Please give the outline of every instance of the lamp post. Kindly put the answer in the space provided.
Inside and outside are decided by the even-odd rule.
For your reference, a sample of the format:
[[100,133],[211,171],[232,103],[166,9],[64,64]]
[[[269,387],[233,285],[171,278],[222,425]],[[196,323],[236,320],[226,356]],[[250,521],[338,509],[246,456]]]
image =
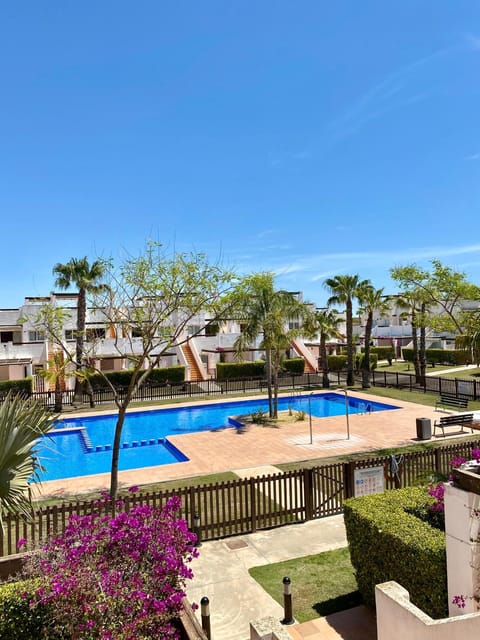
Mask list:
[[349,420],[348,395],[348,390],[346,389],[339,389],[345,393],[345,412],[346,416],[347,434],[347,440],[351,439],[350,438]]

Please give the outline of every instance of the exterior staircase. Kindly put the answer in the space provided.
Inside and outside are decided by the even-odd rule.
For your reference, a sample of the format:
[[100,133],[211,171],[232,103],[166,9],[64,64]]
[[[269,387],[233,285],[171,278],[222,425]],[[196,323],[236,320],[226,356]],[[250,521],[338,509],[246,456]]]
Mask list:
[[315,357],[309,349],[304,344],[303,340],[299,339],[292,340],[291,346],[296,352],[299,356],[304,358],[305,362],[305,373],[313,373],[317,372],[317,363]]
[[180,348],[188,368],[189,374],[189,381],[194,382],[203,381],[207,379],[207,374],[202,364],[196,356],[193,351],[190,341],[187,341],[180,346]]

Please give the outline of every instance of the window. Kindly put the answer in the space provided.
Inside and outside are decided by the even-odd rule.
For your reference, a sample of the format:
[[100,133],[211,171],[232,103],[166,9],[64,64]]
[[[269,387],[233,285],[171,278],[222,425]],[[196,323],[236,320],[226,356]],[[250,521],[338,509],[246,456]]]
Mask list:
[[76,338],[76,331],[72,329],[66,329],[65,332],[65,339],[68,340],[75,340]]
[[44,331],[36,330],[31,330],[28,332],[28,336],[29,342],[37,342],[44,341],[45,339],[45,335]]
[[300,327],[300,322],[298,321],[289,321],[289,330],[298,330]]
[[92,341],[96,339],[100,339],[105,338],[105,328],[102,328],[98,327],[96,328],[87,328],[86,331],[86,340],[88,341]]

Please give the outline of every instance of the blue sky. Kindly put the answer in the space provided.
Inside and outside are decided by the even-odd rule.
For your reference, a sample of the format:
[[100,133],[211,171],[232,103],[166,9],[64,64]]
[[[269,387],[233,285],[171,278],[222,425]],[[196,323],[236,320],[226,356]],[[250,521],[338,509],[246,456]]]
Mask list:
[[29,0],[0,4],[0,210],[1,214],[0,307],[17,307],[27,295],[47,295],[53,288],[52,265],[76,257],[119,256],[123,251],[138,252],[150,237],[178,250],[201,251],[242,273],[261,270],[276,271],[279,286],[304,292],[305,297],[321,306],[327,297],[323,284],[326,277],[354,272],[390,293],[397,291],[389,276],[390,267],[414,263],[427,266],[433,257],[465,273],[473,281],[480,284],[480,5],[479,0],[446,2],[436,0],[262,1],[111,1]]

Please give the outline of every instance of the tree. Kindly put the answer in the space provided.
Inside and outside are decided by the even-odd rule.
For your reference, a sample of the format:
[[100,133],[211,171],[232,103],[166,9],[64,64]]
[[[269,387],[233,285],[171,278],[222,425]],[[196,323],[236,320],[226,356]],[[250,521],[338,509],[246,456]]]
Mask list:
[[234,313],[244,324],[243,331],[235,343],[236,354],[239,358],[246,348],[252,346],[258,337],[262,337],[260,346],[265,350],[265,365],[269,406],[269,415],[272,419],[278,416],[278,376],[281,359],[281,352],[286,350],[294,338],[300,336],[300,329],[287,329],[289,320],[300,319],[306,315],[306,306],[298,302],[293,294],[285,291],[275,289],[274,278],[273,274],[269,272],[260,272],[247,276],[238,284],[231,297]]
[[338,325],[340,321],[337,311],[330,309],[321,309],[315,311],[308,319],[303,328],[305,334],[312,338],[319,336],[320,346],[320,358],[322,369],[322,384],[323,388],[329,388],[330,384],[329,375],[328,357],[326,343],[329,338],[341,338],[342,334],[338,329]]
[[353,300],[358,297],[358,293],[365,285],[369,284],[369,280],[360,280],[358,275],[339,275],[328,279],[324,283],[324,285],[331,295],[327,301],[328,306],[340,304],[345,304],[346,310],[347,367],[347,386],[353,386],[354,382],[354,361],[353,338]]
[[44,410],[39,404],[31,400],[9,394],[0,406],[0,521],[3,527],[3,512],[20,513],[28,517],[30,513],[29,483],[33,479],[37,479],[42,468],[36,455],[36,444],[39,437],[46,434],[51,428],[53,423],[51,415]]
[[63,351],[56,349],[47,361],[47,368],[42,370],[40,374],[48,383],[54,385],[54,413],[61,413],[63,406],[63,385],[66,374],[66,364]]
[[358,296],[360,307],[360,312],[367,315],[365,330],[365,342],[364,355],[362,361],[362,388],[370,388],[370,345],[373,323],[373,316],[375,311],[379,312],[380,316],[385,315],[390,309],[389,301],[384,297],[384,288],[376,289],[369,284],[358,290]]
[[103,376],[105,382],[111,389],[118,412],[112,448],[110,495],[112,500],[116,499],[118,488],[118,473],[121,437],[126,411],[141,385],[146,382],[152,370],[160,365],[162,356],[179,348],[191,338],[187,330],[190,324],[196,326],[195,336],[225,314],[228,302],[223,296],[231,285],[234,274],[218,265],[209,263],[205,255],[200,253],[168,253],[159,243],[149,242],[144,252],[137,256],[128,256],[116,267],[113,262],[105,263],[105,279],[107,286],[93,296],[94,307],[101,312],[105,323],[114,329],[113,347],[118,356],[129,363],[131,375],[128,387],[120,392],[94,363],[101,339],[92,342],[88,353],[92,370]]
[[[404,291],[417,291],[416,295],[424,301],[426,306],[437,312],[429,316],[429,326],[433,329],[439,331],[446,331],[466,336],[468,344],[474,344],[474,335],[478,335],[480,328],[480,310],[478,303],[480,296],[480,287],[469,282],[463,272],[458,272],[436,260],[431,260],[432,267],[431,272],[413,265],[392,268],[390,271],[392,278],[398,282]],[[466,301],[472,301],[473,305],[466,308],[462,305]]]
[[[65,264],[57,263],[53,268],[53,273],[56,277],[55,286],[65,291],[74,285],[78,290],[77,320],[76,339],[76,347],[75,364],[78,372],[84,367],[84,355],[85,333],[87,306],[87,295],[98,295],[105,291],[105,285],[101,282],[105,274],[106,265],[102,260],[96,260],[90,265],[86,256],[80,259],[72,258]],[[77,377],[75,382],[74,403],[82,403],[83,382],[81,377]],[[91,405],[93,401],[93,395],[91,395]]]

